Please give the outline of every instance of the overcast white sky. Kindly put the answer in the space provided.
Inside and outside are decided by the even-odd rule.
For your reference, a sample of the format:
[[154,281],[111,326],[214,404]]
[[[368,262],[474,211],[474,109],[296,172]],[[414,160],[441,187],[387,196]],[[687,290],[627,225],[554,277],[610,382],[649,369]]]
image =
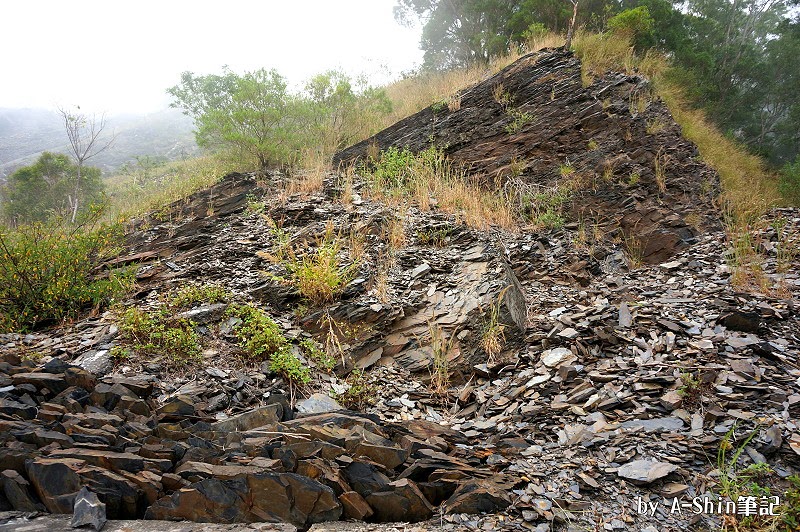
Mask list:
[[79,105],[84,109],[114,112],[157,110],[169,104],[165,89],[178,83],[180,73],[187,70],[204,74],[219,72],[224,64],[239,72],[261,68],[275,68],[295,84],[329,68],[340,67],[351,73],[367,73],[378,82],[387,81],[385,66],[395,76],[421,62],[422,55],[418,48],[420,30],[405,28],[396,23],[391,12],[396,0],[135,0],[12,0],[0,2],[0,107],[45,107]]

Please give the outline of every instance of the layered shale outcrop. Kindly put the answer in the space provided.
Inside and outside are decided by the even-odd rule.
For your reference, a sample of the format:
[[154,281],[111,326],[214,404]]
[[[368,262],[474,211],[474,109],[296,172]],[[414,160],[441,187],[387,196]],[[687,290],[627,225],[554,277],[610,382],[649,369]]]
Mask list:
[[487,79],[394,124],[379,133],[335,155],[334,163],[343,166],[369,160],[369,154],[395,146],[418,152],[432,145],[443,149],[447,156],[489,187],[515,187],[532,192],[570,182],[580,190],[571,203],[571,219],[588,224],[619,224],[625,239],[635,239],[645,262],[658,263],[693,242],[699,233],[719,224],[713,202],[720,189],[717,173],[702,161],[695,145],[684,138],[664,103],[656,97],[646,77],[611,73],[585,86],[580,61],[569,51],[558,49],[530,53]]

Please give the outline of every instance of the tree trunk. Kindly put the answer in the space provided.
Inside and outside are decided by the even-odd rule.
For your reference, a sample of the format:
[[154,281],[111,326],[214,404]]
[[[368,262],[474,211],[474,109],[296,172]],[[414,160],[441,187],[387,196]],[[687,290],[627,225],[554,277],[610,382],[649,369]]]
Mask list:
[[578,5],[578,0],[571,0],[573,7],[573,12],[572,17],[570,21],[566,39],[565,48],[570,49],[574,33],[574,29],[577,15]]
[[80,189],[80,184],[82,163],[79,160],[77,167],[77,175],[75,187],[74,196],[73,211],[71,221],[74,225],[77,217],[78,205],[78,197]]

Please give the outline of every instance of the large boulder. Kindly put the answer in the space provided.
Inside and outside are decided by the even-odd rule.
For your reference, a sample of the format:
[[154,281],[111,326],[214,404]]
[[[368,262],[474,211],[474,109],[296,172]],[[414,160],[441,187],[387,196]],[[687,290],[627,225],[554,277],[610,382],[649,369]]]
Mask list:
[[339,519],[342,514],[342,506],[332,489],[306,477],[290,473],[260,473],[240,476],[226,480],[211,478],[193,484],[159,500],[148,508],[145,514],[145,519],[176,520],[182,519],[199,522],[233,523],[272,522],[286,522],[302,527],[315,523]]

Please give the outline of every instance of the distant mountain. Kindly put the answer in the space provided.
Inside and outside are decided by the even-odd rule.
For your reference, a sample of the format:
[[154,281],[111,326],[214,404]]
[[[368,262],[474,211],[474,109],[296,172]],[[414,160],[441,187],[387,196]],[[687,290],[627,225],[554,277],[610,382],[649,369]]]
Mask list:
[[[174,108],[147,114],[128,114],[108,116],[105,132],[109,135],[116,134],[116,138],[111,148],[91,159],[89,164],[100,167],[105,175],[113,174],[119,167],[138,156],[160,156],[171,160],[196,155],[199,150],[194,140],[192,120]],[[33,163],[43,151],[69,153],[66,136],[61,117],[57,112],[41,109],[16,109],[0,108],[0,182],[19,167]]]

